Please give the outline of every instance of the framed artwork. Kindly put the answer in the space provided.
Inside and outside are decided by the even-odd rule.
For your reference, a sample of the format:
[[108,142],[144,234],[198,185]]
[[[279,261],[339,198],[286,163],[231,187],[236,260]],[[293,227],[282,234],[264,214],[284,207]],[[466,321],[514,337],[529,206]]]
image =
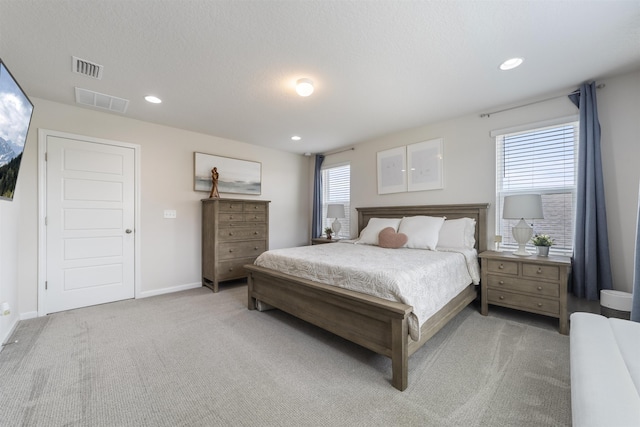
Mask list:
[[436,139],[413,144],[406,146],[408,167],[407,186],[408,191],[418,191],[438,189],[444,188],[443,177],[443,138]]
[[407,179],[406,168],[407,162],[405,146],[383,151],[377,153],[377,174],[378,194],[384,194],[402,192],[407,191]]
[[261,195],[261,163],[195,152],[194,155],[194,191],[210,192],[212,187],[212,180],[211,171],[215,166],[219,175],[218,186],[219,193],[231,193],[253,195]]

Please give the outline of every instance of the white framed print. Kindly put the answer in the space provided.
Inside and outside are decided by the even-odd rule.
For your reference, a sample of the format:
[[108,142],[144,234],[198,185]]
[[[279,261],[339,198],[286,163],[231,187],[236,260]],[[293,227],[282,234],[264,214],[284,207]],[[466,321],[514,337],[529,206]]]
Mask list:
[[404,146],[388,150],[382,151],[377,153],[377,174],[378,194],[384,194],[402,192],[407,191],[407,181],[406,166],[407,162],[406,151],[406,147]]
[[407,160],[408,166],[407,187],[408,191],[419,191],[439,189],[444,188],[443,177],[443,138],[430,140],[413,144],[407,146]]

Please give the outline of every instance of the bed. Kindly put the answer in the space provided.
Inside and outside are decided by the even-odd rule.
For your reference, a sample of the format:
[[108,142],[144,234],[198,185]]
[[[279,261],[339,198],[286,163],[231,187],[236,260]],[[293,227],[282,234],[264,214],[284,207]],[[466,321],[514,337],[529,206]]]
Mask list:
[[[412,339],[409,332],[414,309],[412,305],[390,300],[294,275],[257,265],[245,265],[248,275],[248,310],[254,310],[258,301],[286,312],[391,359],[392,363],[392,385],[399,390],[405,390],[408,385],[408,358],[452,318],[477,297],[477,287],[471,282],[467,285],[427,319],[421,319],[417,341]],[[410,206],[357,208],[359,236],[372,218],[398,218],[418,216],[444,217],[448,219],[469,218],[475,220],[475,248],[478,253],[486,249],[486,227],[488,204],[462,204],[456,205]],[[335,243],[327,246],[342,245],[345,243]]]

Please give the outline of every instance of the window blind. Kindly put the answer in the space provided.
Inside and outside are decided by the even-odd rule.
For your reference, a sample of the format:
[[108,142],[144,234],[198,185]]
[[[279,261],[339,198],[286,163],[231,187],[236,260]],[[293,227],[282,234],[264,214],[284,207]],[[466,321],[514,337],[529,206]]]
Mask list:
[[542,195],[544,219],[533,222],[534,233],[550,235],[555,241],[551,251],[558,253],[571,253],[573,243],[573,228],[575,209],[576,156],[578,137],[578,121],[550,126],[530,129],[496,136],[496,198],[497,202],[496,217],[496,234],[503,235],[503,244],[507,249],[518,247],[512,236],[511,229],[518,221],[501,219],[504,196],[513,194],[536,193]]
[[341,224],[340,236],[336,237],[346,238],[350,238],[350,164],[344,164],[326,167],[322,169],[323,189],[322,215],[323,225],[323,232],[326,227],[330,227],[335,218],[327,218],[327,208],[329,204],[343,204],[345,208],[345,218],[339,220]]

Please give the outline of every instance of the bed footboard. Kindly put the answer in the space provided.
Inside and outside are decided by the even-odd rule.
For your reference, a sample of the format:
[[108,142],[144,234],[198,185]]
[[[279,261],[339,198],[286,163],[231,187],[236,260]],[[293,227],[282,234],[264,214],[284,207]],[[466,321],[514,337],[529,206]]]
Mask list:
[[405,390],[408,384],[408,359],[409,355],[408,340],[408,317],[412,310],[411,306],[396,302],[388,301],[375,297],[299,278],[254,265],[245,265],[248,275],[248,309],[253,310],[256,306],[256,300],[262,301],[290,314],[380,354],[392,358],[392,385],[399,390]]

